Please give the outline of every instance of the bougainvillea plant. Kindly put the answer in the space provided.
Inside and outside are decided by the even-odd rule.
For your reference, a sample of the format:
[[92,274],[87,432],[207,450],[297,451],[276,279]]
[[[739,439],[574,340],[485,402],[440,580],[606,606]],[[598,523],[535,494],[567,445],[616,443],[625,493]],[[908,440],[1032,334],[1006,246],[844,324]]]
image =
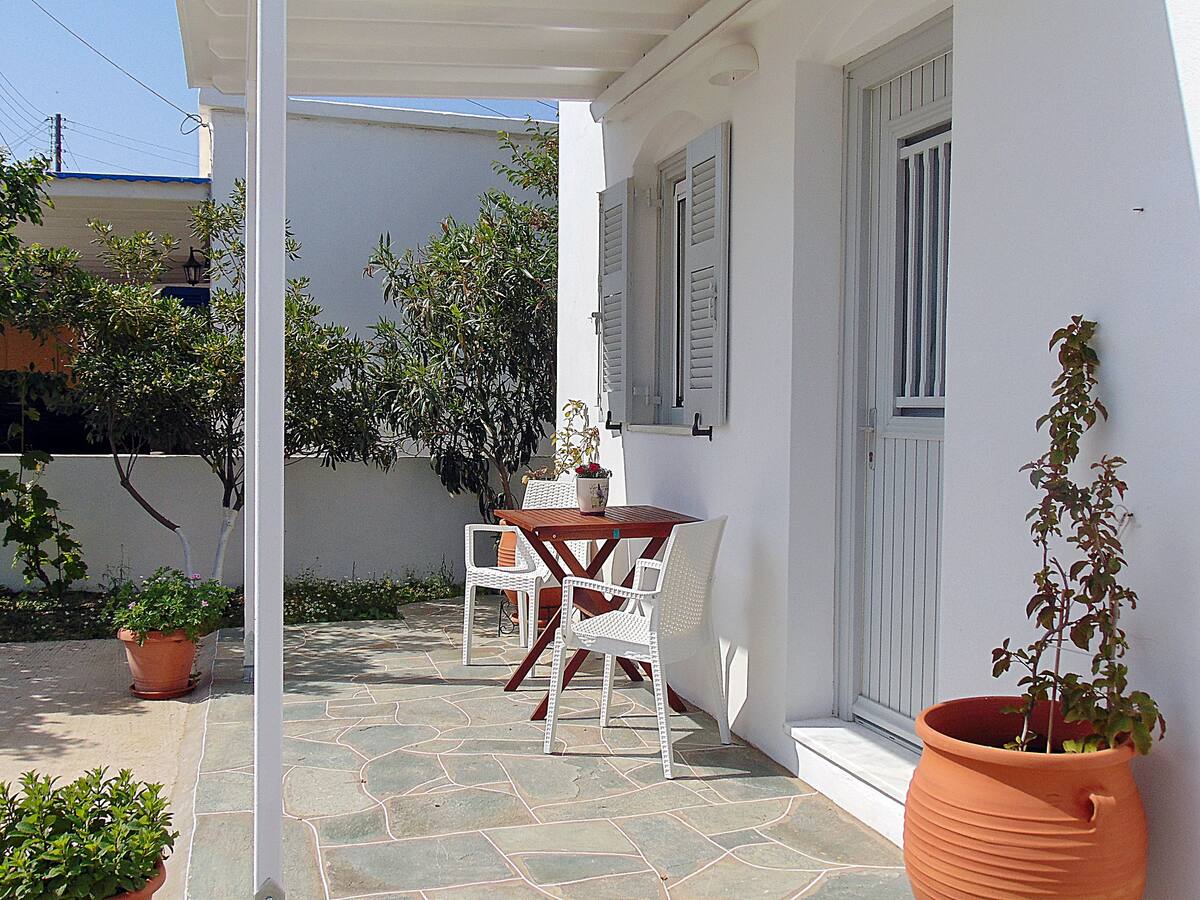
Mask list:
[[141,644],[148,633],[183,631],[189,640],[195,640],[217,628],[234,591],[215,580],[204,580],[198,573],[187,577],[177,569],[161,568],[138,585],[128,581],[114,591],[108,604],[114,627],[134,632]]
[[[1138,595],[1119,580],[1125,564],[1121,540],[1126,484],[1117,474],[1126,461],[1119,456],[1103,455],[1089,466],[1091,481],[1077,480],[1071,469],[1080,455],[1080,438],[1109,412],[1095,395],[1099,358],[1091,343],[1097,324],[1078,315],[1052,335],[1049,349],[1056,350],[1061,371],[1053,383],[1054,404],[1037,422],[1037,429],[1048,426],[1049,450],[1022,468],[1042,497],[1027,515],[1033,540],[1041,552],[1042,564],[1034,576],[1035,591],[1027,605],[1027,614],[1041,633],[1030,645],[1012,650],[1009,638],[993,651],[993,675],[999,677],[1015,665],[1026,671],[1018,683],[1025,691],[1013,711],[1023,714],[1023,728],[1006,747],[1017,750],[1087,752],[1114,747],[1128,740],[1142,754],[1149,752],[1155,732],[1164,733],[1166,725],[1155,701],[1146,692],[1128,689],[1127,636],[1119,621],[1123,611],[1135,609]],[[1053,735],[1054,717],[1050,716],[1046,735],[1036,734],[1031,725],[1035,708],[1043,703],[1059,704],[1065,722],[1091,724],[1087,737],[1062,739]],[[1067,640],[1076,648],[1092,655],[1089,675],[1067,670],[1062,651]]]

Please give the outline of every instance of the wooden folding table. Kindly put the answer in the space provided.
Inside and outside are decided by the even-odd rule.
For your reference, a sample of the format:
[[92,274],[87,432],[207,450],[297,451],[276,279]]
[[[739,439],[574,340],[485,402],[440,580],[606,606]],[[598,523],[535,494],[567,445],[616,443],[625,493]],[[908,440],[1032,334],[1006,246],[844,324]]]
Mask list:
[[[496,510],[495,514],[501,521],[517,527],[554,576],[561,581],[570,575],[594,580],[621,540],[649,539],[639,558],[652,559],[660,552],[675,525],[697,521],[694,517],[650,506],[610,506],[603,515],[584,515],[575,509]],[[506,685],[505,691],[515,691],[532,670],[537,660],[554,639],[561,617],[561,612],[554,614]],[[619,604],[595,591],[579,591],[574,604],[585,615],[597,615],[619,608]],[[600,548],[586,565],[575,557],[566,543],[575,540],[596,541]],[[578,650],[564,669],[564,686],[569,683],[588,655],[587,650]],[[642,680],[636,664],[622,658],[619,662],[632,680]],[[668,686],[668,699],[672,709],[678,712],[686,711],[683,702]],[[533,720],[544,720],[548,705],[548,693],[532,715]],[[636,564],[621,584],[632,587]],[[642,663],[644,670],[653,678],[649,664]]]

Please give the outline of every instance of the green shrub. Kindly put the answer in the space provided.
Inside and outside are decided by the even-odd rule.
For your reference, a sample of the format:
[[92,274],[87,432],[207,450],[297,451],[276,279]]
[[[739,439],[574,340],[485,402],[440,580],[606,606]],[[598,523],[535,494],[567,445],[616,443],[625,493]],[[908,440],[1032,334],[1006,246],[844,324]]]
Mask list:
[[182,630],[191,641],[218,628],[234,591],[213,580],[204,580],[198,575],[186,576],[178,570],[164,567],[145,579],[140,587],[128,582],[118,587],[111,595],[109,609],[113,624],[118,629],[123,628],[137,634],[140,642],[152,631],[169,632]]
[[357,578],[337,580],[318,577],[310,570],[285,584],[284,615],[286,624],[298,624],[335,621],[353,621],[400,618],[399,608],[406,604],[422,600],[441,599],[460,591],[447,571],[441,571],[425,578],[418,578],[411,575],[404,577]]
[[108,898],[124,891],[138,891],[154,876],[157,864],[172,847],[178,834],[170,830],[171,815],[160,785],[135,781],[130,770],[122,770],[116,778],[107,778],[104,769],[95,769],[68,785],[58,786],[55,779],[29,771],[21,779],[21,793],[14,794],[7,783],[0,783],[0,897],[4,900],[50,900],[56,898]]

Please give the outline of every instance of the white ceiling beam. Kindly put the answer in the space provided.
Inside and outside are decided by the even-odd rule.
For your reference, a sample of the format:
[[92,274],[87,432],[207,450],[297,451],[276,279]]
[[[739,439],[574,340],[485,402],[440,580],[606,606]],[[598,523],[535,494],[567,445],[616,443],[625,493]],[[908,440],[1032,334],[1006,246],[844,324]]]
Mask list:
[[[371,45],[354,47],[339,43],[288,42],[289,65],[302,67],[308,62],[331,63],[370,63],[375,65],[408,66],[494,67],[598,71],[613,74],[623,71],[641,58],[641,53],[626,51],[611,51],[598,48],[577,50],[560,48],[549,42],[540,47],[517,50],[502,47],[461,45],[457,47]],[[210,43],[210,51],[222,62],[244,62],[244,42],[232,40],[215,40]]]
[[[518,28],[533,27],[560,30],[612,31],[665,36],[675,30],[687,16],[689,4],[644,2],[636,3],[596,0],[559,1],[545,0],[507,0],[503,3],[469,2],[461,3],[444,0],[423,0],[419,2],[397,2],[393,0],[344,0],[335,4],[325,0],[294,0],[289,6],[289,21],[299,21],[303,19],[418,24],[482,25]],[[245,12],[245,0],[204,0],[216,16],[241,19]]]
[[709,0],[670,35],[653,47],[641,60],[618,77],[591,105],[591,113],[597,122],[604,117],[613,107],[622,102],[706,38],[710,36],[734,17],[760,0]]
[[[394,78],[347,78],[293,73],[289,75],[288,89],[290,94],[314,97],[408,97],[421,98],[482,97],[500,99],[595,100],[603,86],[568,85],[547,82],[479,80],[487,70],[477,70],[472,81],[460,79],[418,81],[398,76]],[[213,86],[225,94],[236,96],[244,92],[244,78],[234,73],[217,73],[213,79]]]
[[[598,92],[616,72],[601,73],[585,70],[553,70],[515,66],[494,66],[485,68],[451,65],[411,65],[395,62],[345,61],[318,61],[289,61],[289,93],[296,94],[292,81],[321,79],[353,81],[390,81],[397,84],[409,82],[434,82],[448,84],[459,82],[511,84],[528,84],[544,90],[550,87],[578,87]],[[243,74],[243,63],[232,61],[217,65],[216,74],[226,78]],[[492,96],[488,94],[469,94],[468,96]]]

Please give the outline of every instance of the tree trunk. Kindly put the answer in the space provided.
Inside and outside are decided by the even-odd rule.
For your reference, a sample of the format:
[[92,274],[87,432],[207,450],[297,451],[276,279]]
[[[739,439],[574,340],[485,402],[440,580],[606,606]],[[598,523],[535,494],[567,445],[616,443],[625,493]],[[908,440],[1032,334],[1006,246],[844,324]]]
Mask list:
[[213,580],[223,583],[223,571],[227,546],[238,516],[238,511],[234,508],[225,507],[223,511],[222,522],[211,574]]

